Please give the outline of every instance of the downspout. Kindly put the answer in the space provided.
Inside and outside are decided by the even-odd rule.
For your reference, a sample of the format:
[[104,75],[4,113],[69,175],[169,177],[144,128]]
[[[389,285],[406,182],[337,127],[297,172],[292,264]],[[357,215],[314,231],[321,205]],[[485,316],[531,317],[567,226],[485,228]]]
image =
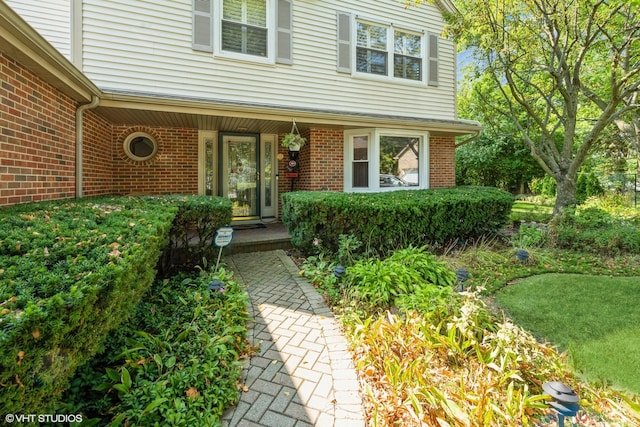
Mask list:
[[83,198],[83,113],[85,110],[95,108],[98,104],[100,100],[98,96],[92,94],[92,99],[90,103],[81,105],[76,109],[76,165],[75,170],[76,178],[75,182],[76,190],[76,198]]
[[469,137],[455,145],[456,150],[459,147],[473,141],[479,137],[482,131],[480,130],[478,131],[477,131]]

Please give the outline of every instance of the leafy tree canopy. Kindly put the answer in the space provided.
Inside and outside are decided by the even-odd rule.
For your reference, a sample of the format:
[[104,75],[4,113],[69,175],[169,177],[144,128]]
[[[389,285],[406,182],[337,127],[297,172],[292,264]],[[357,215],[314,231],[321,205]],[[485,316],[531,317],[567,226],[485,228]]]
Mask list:
[[487,3],[474,0],[459,0],[455,2],[460,13],[447,16],[449,34],[456,39],[461,49],[468,49],[473,53],[476,81],[473,88],[484,101],[487,109],[492,109],[511,121],[529,148],[531,154],[544,170],[557,181],[558,193],[555,214],[576,203],[576,177],[580,166],[597,145],[606,129],[637,115],[639,107],[637,99],[640,83],[640,0],[498,0]]

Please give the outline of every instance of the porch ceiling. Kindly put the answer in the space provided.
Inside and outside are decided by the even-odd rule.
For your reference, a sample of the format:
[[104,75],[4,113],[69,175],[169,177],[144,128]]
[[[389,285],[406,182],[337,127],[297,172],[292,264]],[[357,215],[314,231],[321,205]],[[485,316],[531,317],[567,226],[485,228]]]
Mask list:
[[278,121],[245,117],[212,115],[163,111],[156,111],[120,108],[113,108],[97,107],[95,111],[114,125],[145,125],[153,127],[172,127],[205,130],[219,130],[231,132],[264,133],[285,133],[291,129],[291,121]]

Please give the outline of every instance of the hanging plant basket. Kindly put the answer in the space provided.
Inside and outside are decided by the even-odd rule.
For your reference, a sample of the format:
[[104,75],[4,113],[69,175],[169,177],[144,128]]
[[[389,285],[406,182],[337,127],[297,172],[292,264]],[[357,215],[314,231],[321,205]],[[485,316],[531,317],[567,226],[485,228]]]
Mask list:
[[290,151],[299,151],[301,147],[303,147],[306,143],[306,138],[302,137],[299,132],[294,120],[291,132],[286,134],[283,139],[281,145],[286,148]]

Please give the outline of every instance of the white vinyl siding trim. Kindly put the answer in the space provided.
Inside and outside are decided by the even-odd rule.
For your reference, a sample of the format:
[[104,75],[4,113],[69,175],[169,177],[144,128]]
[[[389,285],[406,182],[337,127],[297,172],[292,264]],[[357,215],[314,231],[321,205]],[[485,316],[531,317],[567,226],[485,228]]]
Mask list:
[[[294,63],[290,65],[259,63],[206,54],[192,49],[192,0],[177,0],[157,2],[132,2],[128,0],[84,0],[84,73],[103,89],[231,102],[249,103],[289,108],[310,108],[348,114],[373,114],[441,120],[455,120],[455,44],[449,39],[439,38],[439,79],[437,87],[413,84],[399,84],[390,80],[354,78],[349,74],[336,72],[337,44],[337,12],[343,10],[345,1],[325,0],[321,2],[293,2]],[[441,13],[434,5],[424,3],[420,8],[405,10],[401,3],[363,0],[349,4],[352,13],[376,17],[393,23],[402,28],[422,28],[428,33],[441,34],[444,23]]]
[[71,16],[71,0],[50,0],[46,1],[32,0],[5,0],[8,5],[16,12],[45,39],[62,54],[71,61],[72,60],[71,35],[72,31]]

